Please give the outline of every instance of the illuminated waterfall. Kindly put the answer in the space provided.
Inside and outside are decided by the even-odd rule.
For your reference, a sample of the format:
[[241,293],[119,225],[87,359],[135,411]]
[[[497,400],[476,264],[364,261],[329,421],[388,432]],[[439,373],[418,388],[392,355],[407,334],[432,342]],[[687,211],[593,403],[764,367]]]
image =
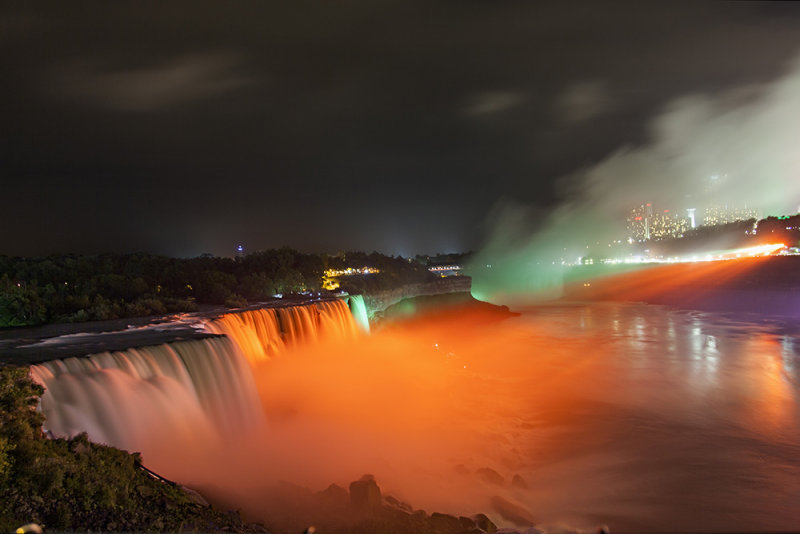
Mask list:
[[275,309],[259,309],[236,313],[229,313],[207,323],[206,328],[212,332],[225,335],[236,343],[251,363],[262,361],[275,356],[283,350],[285,346],[281,336],[279,320]]
[[87,357],[51,361],[30,367],[33,378],[47,389],[40,406],[46,417],[46,429],[58,436],[67,436],[86,431],[92,440],[132,450],[144,450],[165,437],[169,439],[184,437],[211,441],[226,434],[260,426],[264,420],[259,398],[250,369],[242,353],[234,343],[222,336],[91,355]]
[[208,322],[207,329],[213,333],[222,334],[235,341],[251,363],[263,361],[280,354],[287,346],[302,342],[312,342],[324,337],[347,338],[357,335],[359,327],[347,304],[341,300],[335,300],[290,307],[251,310],[234,313],[229,313]]
[[[207,338],[184,341],[52,361],[30,367],[34,380],[46,387],[40,406],[46,418],[45,429],[58,438],[86,432],[91,440],[141,454],[148,467],[164,476],[199,488],[222,487],[232,496],[246,479],[251,489],[293,464],[278,449],[285,446],[299,453],[308,436],[298,440],[286,428],[287,417],[294,413],[291,404],[275,398],[275,391],[281,391],[264,379],[292,361],[311,362],[309,353],[318,354],[323,365],[336,347],[359,345],[350,341],[361,333],[346,301],[330,300],[295,306],[228,313],[206,321]],[[322,376],[333,378],[330,368],[322,368]],[[306,385],[292,389],[304,396]],[[304,455],[303,465],[313,460]]]
[[131,450],[150,450],[159,439],[159,435],[175,437],[176,433],[212,441],[233,433],[241,436],[243,429],[262,428],[264,417],[251,366],[280,354],[288,346],[317,340],[325,337],[347,339],[358,334],[358,327],[346,303],[342,299],[275,309],[262,309],[226,314],[207,322],[207,330],[222,336],[91,355],[81,358],[68,358],[31,366],[32,377],[47,389],[40,406],[47,419],[46,429],[58,436],[67,436],[86,431],[93,440]]
[[370,332],[369,321],[366,306],[362,295],[352,295],[347,298],[348,305],[357,325],[363,332],[368,333]]

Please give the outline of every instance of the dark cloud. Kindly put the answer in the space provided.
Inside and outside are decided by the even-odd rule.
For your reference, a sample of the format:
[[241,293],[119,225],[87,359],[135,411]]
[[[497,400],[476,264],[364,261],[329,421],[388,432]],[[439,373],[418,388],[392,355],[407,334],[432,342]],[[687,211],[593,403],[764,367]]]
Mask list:
[[607,84],[602,81],[590,81],[573,84],[565,88],[558,97],[556,105],[557,111],[566,123],[574,123],[586,121],[610,111],[614,105],[613,99]]
[[505,91],[495,91],[478,93],[469,97],[464,108],[464,113],[469,116],[492,116],[512,109],[523,103],[525,99],[525,94],[513,91],[507,90]]
[[88,250],[144,248],[169,253],[227,252],[241,239],[252,249],[287,244],[310,249],[365,248],[392,252],[478,247],[482,221],[501,197],[545,208],[564,200],[556,178],[599,163],[623,146],[644,144],[653,134],[650,120],[677,98],[694,93],[746,101],[781,74],[800,48],[800,36],[796,30],[798,7],[740,3],[671,3],[381,2],[300,2],[206,3],[60,2],[0,6],[0,58],[0,99],[5,126],[0,134],[0,164],[6,201],[15,204],[0,215],[4,253],[42,253],[69,248]]
[[208,53],[175,58],[146,67],[119,69],[107,69],[91,64],[75,62],[55,68],[51,78],[56,81],[48,83],[46,90],[88,106],[100,106],[121,111],[144,112],[163,110],[178,106],[192,104],[215,97],[235,98],[235,91],[252,81],[236,71],[240,62],[235,56],[221,53]]

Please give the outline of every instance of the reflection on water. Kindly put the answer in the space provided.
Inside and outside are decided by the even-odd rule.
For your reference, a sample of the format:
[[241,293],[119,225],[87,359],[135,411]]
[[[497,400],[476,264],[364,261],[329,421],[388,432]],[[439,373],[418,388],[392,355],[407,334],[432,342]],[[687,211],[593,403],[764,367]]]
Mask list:
[[[535,307],[523,310],[521,316],[501,322],[462,313],[388,327],[358,339],[341,339],[300,346],[272,358],[248,359],[267,424],[222,435],[219,446],[171,433],[142,450],[146,462],[160,473],[207,491],[219,502],[242,508],[249,517],[268,521],[275,516],[263,491],[271,484],[283,479],[320,490],[332,482],[342,485],[373,472],[384,491],[422,508],[460,514],[484,511],[503,524],[490,499],[497,495],[527,509],[540,523],[563,522],[580,527],[608,523],[614,531],[727,531],[790,530],[800,525],[800,425],[798,366],[800,328],[789,325],[636,304],[596,304]],[[179,453],[192,448],[206,459],[199,463],[161,452],[166,446]],[[479,474],[487,467],[502,477],[489,480]]]
[[[718,315],[675,311],[647,305],[593,305],[589,308],[534,308],[517,321],[548,335],[545,339],[530,339],[529,356],[550,367],[543,382],[520,377],[520,386],[549,390],[538,396],[529,416],[537,429],[527,433],[527,477],[538,482],[529,497],[531,505],[559,517],[568,516],[603,519],[624,529],[667,530],[723,530],[794,529],[800,522],[800,414],[798,407],[797,331],[790,332],[776,324],[752,323]],[[561,372],[570,374],[567,383],[556,378]]]

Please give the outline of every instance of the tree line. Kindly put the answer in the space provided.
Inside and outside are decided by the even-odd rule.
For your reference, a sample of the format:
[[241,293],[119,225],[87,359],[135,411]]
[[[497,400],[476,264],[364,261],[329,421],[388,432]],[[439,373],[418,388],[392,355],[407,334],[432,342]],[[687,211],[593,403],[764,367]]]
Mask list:
[[174,258],[144,253],[84,255],[67,254],[35,258],[0,256],[0,327],[35,325],[54,322],[77,322],[195,311],[202,305],[220,305],[238,307],[270,299],[273,295],[320,290],[325,270],[370,266],[380,270],[379,274],[341,277],[340,288],[351,293],[370,292],[433,279],[425,265],[416,260],[389,256],[377,253],[349,252],[333,255],[304,253],[286,247],[252,253],[240,258],[227,258],[204,255],[194,258]]

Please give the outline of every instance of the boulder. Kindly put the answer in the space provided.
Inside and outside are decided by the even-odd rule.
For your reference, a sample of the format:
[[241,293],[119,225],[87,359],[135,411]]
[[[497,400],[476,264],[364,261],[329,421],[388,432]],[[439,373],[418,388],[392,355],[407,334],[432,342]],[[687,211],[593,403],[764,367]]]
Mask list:
[[320,507],[328,511],[345,511],[350,503],[350,497],[346,489],[336,484],[332,484],[324,490],[317,493],[316,496]]
[[497,472],[493,469],[487,467],[483,467],[476,470],[476,475],[482,480],[487,483],[497,485],[502,485],[504,482],[504,477]]
[[528,485],[524,479],[519,474],[515,474],[512,479],[511,484],[514,487],[522,489],[528,489]]
[[380,489],[372,475],[363,475],[360,480],[352,482],[349,487],[351,508],[354,512],[362,514],[367,513],[374,513],[380,511],[382,500]]
[[537,522],[530,511],[519,505],[499,496],[495,496],[490,500],[493,507],[504,519],[517,525],[526,527],[535,525]]
[[458,518],[451,515],[439,513],[434,513],[430,514],[429,523],[434,530],[441,534],[458,534],[465,530],[465,527]]
[[180,486],[180,488],[189,499],[196,504],[200,506],[207,507],[210,505],[203,496],[198,492],[192,489],[185,486]]
[[405,502],[400,501],[392,496],[387,496],[385,499],[387,506],[404,512],[410,514],[414,511],[411,505]]
[[479,514],[473,515],[471,519],[475,522],[476,526],[484,531],[488,534],[493,534],[497,531],[497,527],[486,515],[482,513],[477,513]]

